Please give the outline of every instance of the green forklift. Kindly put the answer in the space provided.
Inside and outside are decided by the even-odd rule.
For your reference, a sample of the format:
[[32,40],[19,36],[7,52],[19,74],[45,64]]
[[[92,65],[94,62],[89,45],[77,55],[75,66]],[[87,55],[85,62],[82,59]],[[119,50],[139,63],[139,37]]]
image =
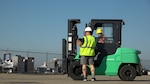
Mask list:
[[[139,56],[138,56],[141,52],[138,50],[137,50],[130,48],[125,48],[121,47],[121,36],[122,26],[126,24],[125,23],[122,19],[91,19],[91,20],[87,25],[86,23],[86,27],[89,26],[92,28],[93,32],[99,27],[103,29],[103,33],[107,39],[107,40],[104,41],[104,48],[102,52],[98,52],[95,57],[95,75],[100,75],[115,76],[119,76],[120,79],[124,81],[130,81],[134,80],[136,76],[140,76],[142,75],[142,71],[141,62]],[[68,37],[66,41],[66,39],[62,39],[62,57],[63,63],[62,61],[63,69],[63,73],[66,74],[74,80],[81,80],[83,79],[82,70],[80,63],[80,52],[77,52],[77,45],[76,40],[79,39],[78,36],[78,31],[77,24],[81,23],[80,22],[80,19],[68,19]],[[91,75],[90,74],[90,68],[87,64],[87,74]]]

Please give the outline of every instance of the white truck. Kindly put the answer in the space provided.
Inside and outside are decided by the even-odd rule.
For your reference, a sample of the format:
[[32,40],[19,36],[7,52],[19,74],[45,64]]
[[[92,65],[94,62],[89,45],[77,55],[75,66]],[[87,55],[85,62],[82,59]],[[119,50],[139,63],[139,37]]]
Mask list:
[[[10,53],[6,53],[5,55],[4,53],[4,60],[1,60],[0,65],[0,72],[3,72],[12,73],[14,69],[14,64],[11,59],[11,54]],[[8,55],[8,59],[6,58]]]

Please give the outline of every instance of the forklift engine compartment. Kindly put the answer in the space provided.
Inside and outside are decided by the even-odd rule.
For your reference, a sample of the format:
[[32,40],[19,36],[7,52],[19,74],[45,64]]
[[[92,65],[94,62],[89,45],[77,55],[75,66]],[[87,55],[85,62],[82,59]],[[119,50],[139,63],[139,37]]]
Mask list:
[[[123,20],[119,19],[91,19],[91,22],[88,24],[86,24],[86,27],[89,26],[92,28],[92,32],[98,28],[101,28],[103,31],[104,36],[108,39],[104,40],[103,47],[103,49],[99,48],[100,51],[97,52],[95,58],[95,64],[94,62],[95,68],[95,75],[106,75],[119,76],[120,79],[128,81],[129,80],[134,80],[136,76],[141,76],[142,71],[139,56],[138,58],[138,54],[140,54],[140,51],[134,49],[128,48],[122,48],[121,45],[121,31],[122,25],[124,25],[125,24]],[[78,33],[77,24],[80,23],[80,19],[69,19],[68,22],[68,40],[63,39],[62,42],[62,54],[63,64],[62,62],[64,73],[67,74],[68,74],[68,76],[75,80],[79,80],[83,79],[82,73],[82,69],[80,63],[80,52],[77,52],[77,45],[76,41],[78,38]],[[87,74],[90,74],[90,68],[88,64],[87,68],[88,67]]]

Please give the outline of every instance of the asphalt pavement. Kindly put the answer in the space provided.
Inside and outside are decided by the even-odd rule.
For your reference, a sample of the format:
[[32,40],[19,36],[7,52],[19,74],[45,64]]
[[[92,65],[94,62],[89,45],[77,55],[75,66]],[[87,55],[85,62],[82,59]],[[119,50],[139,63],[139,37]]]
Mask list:
[[145,76],[147,75],[141,76],[137,76],[134,81],[121,81],[118,76],[96,76],[97,81],[92,82],[91,80],[90,82],[91,77],[89,75],[88,80],[89,81],[84,82],[80,80],[73,80],[69,77],[66,76],[68,75],[45,75],[29,74],[14,74],[0,73],[0,84],[92,84],[90,83],[95,84],[150,84],[150,76]]

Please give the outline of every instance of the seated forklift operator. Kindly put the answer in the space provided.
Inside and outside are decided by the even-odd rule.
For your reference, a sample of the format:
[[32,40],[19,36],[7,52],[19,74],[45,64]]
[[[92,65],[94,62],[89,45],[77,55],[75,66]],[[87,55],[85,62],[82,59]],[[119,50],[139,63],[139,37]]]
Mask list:
[[95,62],[95,67],[98,67],[101,63],[104,56],[107,56],[107,53],[105,49],[104,48],[105,39],[106,41],[107,39],[103,34],[103,32],[102,28],[98,27],[100,28],[97,28],[96,33],[98,36],[97,38],[96,36],[96,50],[97,60]]
[[77,42],[78,46],[80,46],[80,55],[81,57],[80,62],[82,65],[82,69],[83,77],[84,77],[83,81],[87,81],[87,69],[86,68],[89,63],[90,66],[92,78],[91,81],[95,81],[95,72],[94,61],[95,51],[96,43],[95,38],[96,37],[92,36],[92,31],[91,27],[86,27],[84,33],[85,34],[83,38],[84,39],[78,39]]
[[96,36],[96,39],[98,51],[102,51],[100,50],[104,49],[104,47],[105,37],[104,37],[102,28],[97,28],[96,33],[98,36],[97,38]]

